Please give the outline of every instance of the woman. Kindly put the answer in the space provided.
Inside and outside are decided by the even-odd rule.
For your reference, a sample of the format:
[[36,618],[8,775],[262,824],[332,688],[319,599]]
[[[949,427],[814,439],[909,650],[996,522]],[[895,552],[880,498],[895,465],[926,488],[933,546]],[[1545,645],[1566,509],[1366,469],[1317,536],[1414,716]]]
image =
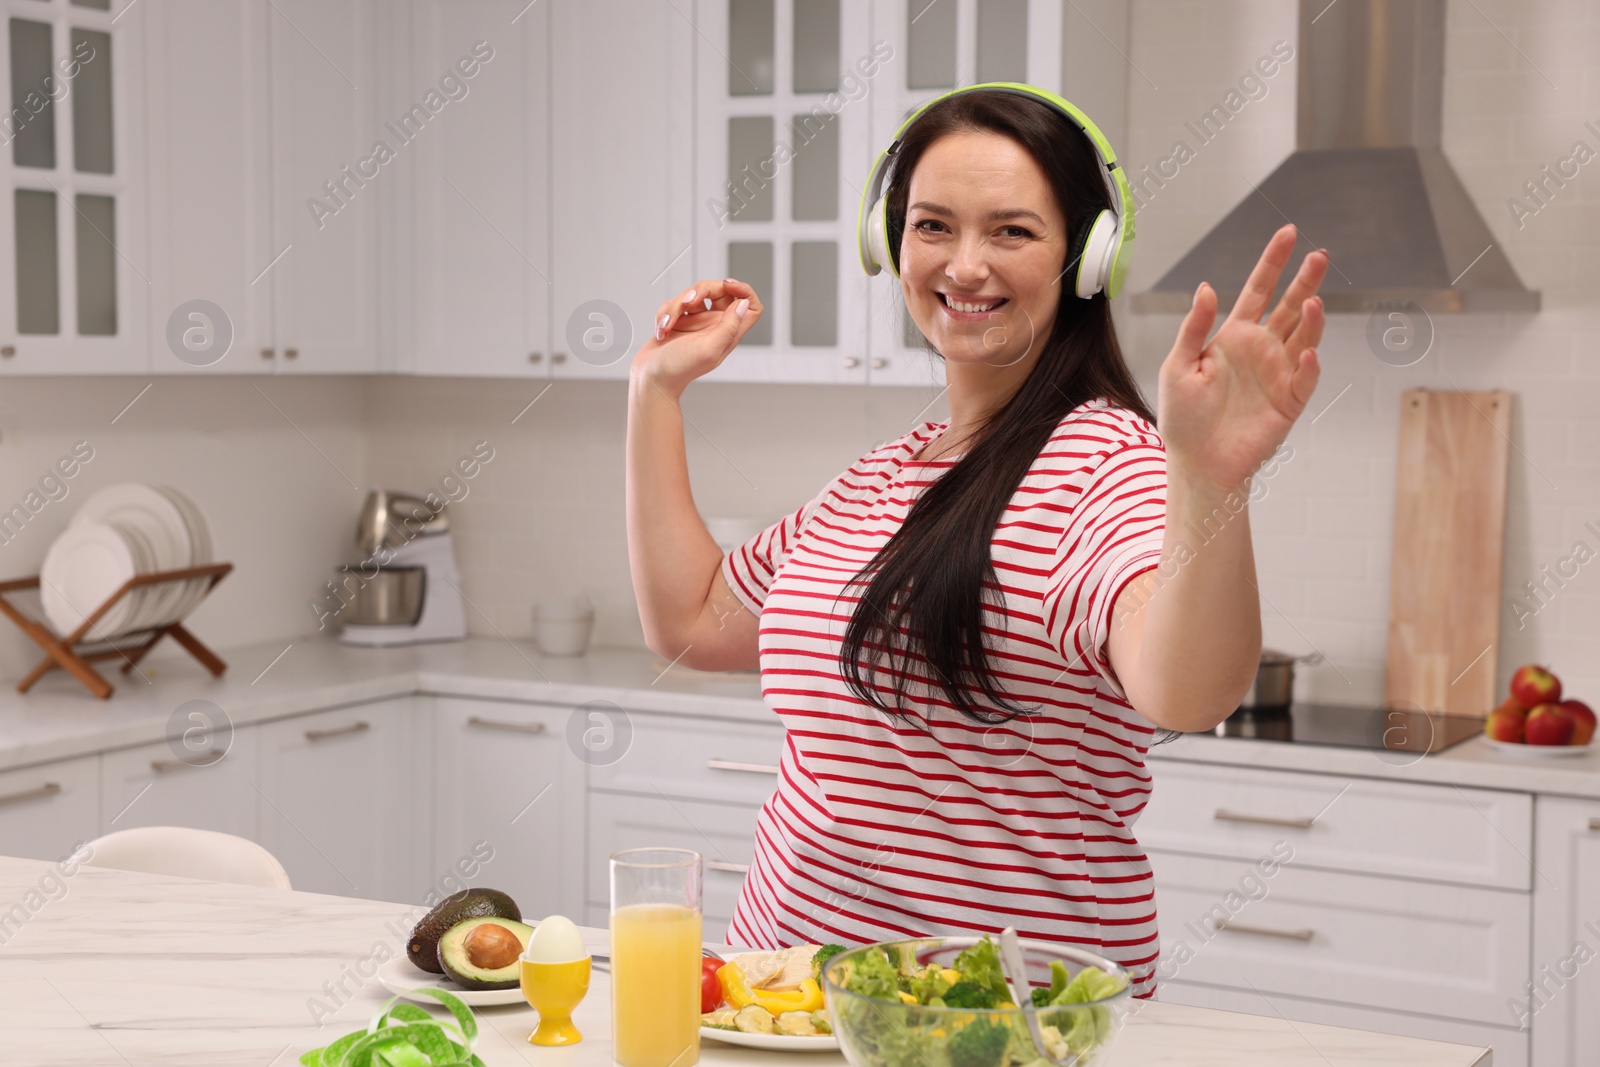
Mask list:
[[[1152,994],[1158,949],[1151,870],[1131,831],[1151,788],[1143,757],[1156,729],[1208,730],[1235,708],[1251,680],[1261,644],[1249,521],[1238,501],[1304,409],[1317,381],[1325,254],[1310,253],[1265,324],[1260,323],[1296,239],[1288,225],[1272,237],[1237,304],[1208,345],[1217,295],[1202,284],[1159,375],[1160,434],[1121,356],[1105,294],[1081,300],[1061,283],[1086,223],[1112,204],[1089,139],[1040,101],[976,89],[935,102],[904,131],[886,201],[892,246],[908,311],[946,366],[950,420],[924,424],[865,456],[808,503],[725,558],[705,529],[691,496],[678,398],[689,383],[719,365],[763,313],[759,295],[737,279],[705,280],[659,309],[656,334],[632,363],[627,448],[627,506],[631,569],[646,638],[656,652],[701,670],[760,667],[764,696],[788,728],[777,790],[761,810],[753,859],[728,938],[768,948],[808,941],[853,943],[1014,925],[1022,935],[1086,946],[1127,966],[1139,997]],[[1199,548],[1182,543],[1190,526],[1214,531]]]

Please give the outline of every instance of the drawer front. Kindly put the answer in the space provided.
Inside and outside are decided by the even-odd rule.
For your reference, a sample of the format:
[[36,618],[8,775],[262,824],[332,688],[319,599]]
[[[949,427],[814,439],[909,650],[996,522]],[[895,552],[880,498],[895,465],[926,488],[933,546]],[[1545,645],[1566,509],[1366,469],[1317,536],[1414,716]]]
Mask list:
[[637,793],[658,798],[662,796],[761,805],[775,789],[784,733],[778,724],[748,724],[631,713],[632,738],[628,752],[613,764],[591,767],[589,782],[592,788]]
[[218,831],[259,841],[259,803],[256,779],[258,734],[255,727],[234,728],[230,745],[216,761],[196,766],[183,762],[167,743],[158,743],[102,754],[100,765],[101,827],[105,833],[137,826],[180,826]]
[[1312,1001],[1279,995],[1268,998],[1254,992],[1223,989],[1184,982],[1163,983],[1157,996],[1164,1002],[1347,1028],[1493,1049],[1493,1067],[1529,1067],[1529,1036],[1524,1032],[1472,1023]]
[[587,884],[590,905],[604,909],[609,903],[609,855],[621,849],[643,847],[675,847],[695,850],[704,857],[703,904],[706,940],[720,940],[732,915],[753,850],[758,808],[600,793],[591,790],[589,810],[590,839]]
[[0,773],[0,854],[30,859],[61,860],[73,852],[78,845],[98,837],[100,823],[99,780],[99,759],[95,755],[45,765]]
[[1530,904],[1528,894],[1308,870],[1289,863],[1264,876],[1255,864],[1152,852],[1162,953],[1156,974],[1161,981],[1184,981],[1481,1022],[1506,1018],[1506,1003],[1520,992],[1528,977]]
[[1531,888],[1532,801],[1530,795],[1484,790],[1162,761],[1153,766],[1154,792],[1136,825],[1136,836],[1147,849],[1253,860],[1270,854],[1280,840],[1292,846],[1295,866],[1524,890]]

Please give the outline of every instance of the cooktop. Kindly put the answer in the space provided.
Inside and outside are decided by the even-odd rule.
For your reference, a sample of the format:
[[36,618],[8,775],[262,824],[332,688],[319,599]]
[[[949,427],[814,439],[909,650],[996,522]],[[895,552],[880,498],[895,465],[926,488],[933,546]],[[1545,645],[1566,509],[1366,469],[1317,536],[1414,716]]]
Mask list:
[[1217,736],[1374,749],[1400,753],[1425,754],[1442,750],[1483,732],[1483,718],[1422,712],[1418,709],[1309,703],[1295,703],[1285,708],[1241,708],[1211,731]]

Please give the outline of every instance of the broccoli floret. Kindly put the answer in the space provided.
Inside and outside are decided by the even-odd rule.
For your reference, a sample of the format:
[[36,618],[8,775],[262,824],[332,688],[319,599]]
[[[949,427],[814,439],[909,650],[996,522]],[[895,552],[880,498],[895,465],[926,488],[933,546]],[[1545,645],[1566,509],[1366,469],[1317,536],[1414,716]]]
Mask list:
[[1034,987],[1031,991],[1032,1002],[1035,1007],[1044,1007],[1049,1006],[1051,998],[1051,992],[1050,988],[1044,987]]
[[916,959],[916,943],[903,942],[894,945],[896,956],[894,961],[901,976],[909,978],[921,975],[923,968]]
[[960,1029],[949,1039],[948,1050],[951,1067],[998,1067],[1004,1057],[1012,1035],[1010,1027],[1005,1023],[997,1020],[977,1019]]
[[874,948],[865,951],[853,961],[854,965],[844,985],[848,991],[863,996],[892,1001],[897,1000],[899,973],[881,948]]
[[958,954],[953,965],[963,978],[993,991],[998,1003],[1009,1004],[1013,1003],[1006,983],[997,946],[986,934],[979,942]]
[[963,980],[954,984],[943,996],[944,1005],[949,1008],[984,1009],[994,1008],[997,1003],[997,996],[993,990],[969,980]]
[[822,969],[828,960],[844,950],[844,946],[837,944],[827,944],[819,948],[812,958],[812,967],[813,975],[820,983]]

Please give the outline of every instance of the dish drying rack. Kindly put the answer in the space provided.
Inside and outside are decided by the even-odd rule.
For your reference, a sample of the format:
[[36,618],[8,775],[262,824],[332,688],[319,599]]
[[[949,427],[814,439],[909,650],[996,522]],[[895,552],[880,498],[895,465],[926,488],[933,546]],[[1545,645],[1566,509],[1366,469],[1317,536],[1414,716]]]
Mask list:
[[[90,663],[115,658],[122,658],[121,673],[130,672],[163,637],[169,635],[196,658],[213,676],[221,676],[227,664],[181,624],[183,619],[199,605],[234,567],[230,561],[167,571],[146,572],[129,579],[85,619],[72,633],[64,637],[11,602],[10,595],[40,587],[39,575],[0,583],[0,611],[46,651],[46,655],[16,687],[25,694],[40,677],[54,669],[65,669],[99,699],[108,699],[114,688]],[[120,633],[111,638],[87,638],[99,620],[130,592],[149,586],[209,579],[203,591],[179,617]]]

